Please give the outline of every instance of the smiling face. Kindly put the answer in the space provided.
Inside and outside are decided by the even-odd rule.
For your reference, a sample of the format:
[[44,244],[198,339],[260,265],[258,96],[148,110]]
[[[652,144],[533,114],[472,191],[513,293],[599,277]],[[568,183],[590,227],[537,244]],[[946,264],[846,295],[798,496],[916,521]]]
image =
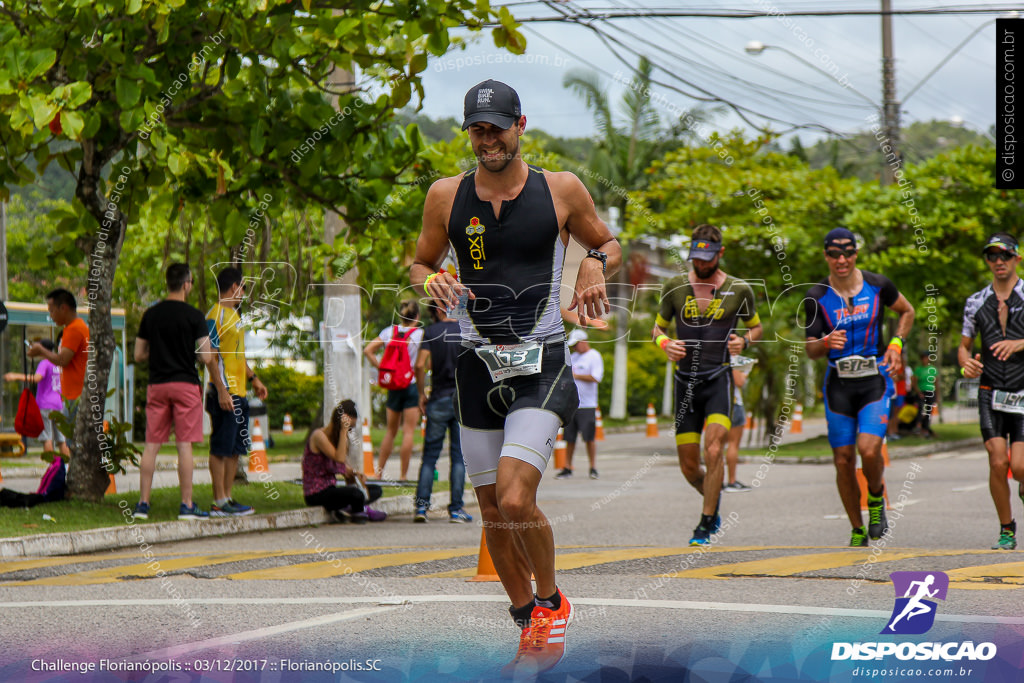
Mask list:
[[520,143],[519,139],[525,128],[525,115],[506,130],[490,123],[483,122],[475,123],[469,126],[468,131],[472,148],[481,166],[488,171],[498,173],[504,170],[520,153]]
[[825,256],[831,275],[837,277],[842,278],[850,275],[856,267],[857,250],[855,244],[850,240],[834,240],[825,250]]

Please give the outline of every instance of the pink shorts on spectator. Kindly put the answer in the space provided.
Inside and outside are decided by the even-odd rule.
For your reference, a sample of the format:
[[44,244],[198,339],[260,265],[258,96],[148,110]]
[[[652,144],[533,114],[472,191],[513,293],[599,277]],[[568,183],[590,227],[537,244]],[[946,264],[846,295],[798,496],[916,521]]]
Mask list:
[[199,385],[183,382],[171,382],[149,385],[147,389],[147,401],[146,414],[147,420],[146,443],[167,443],[173,425],[177,442],[188,442],[197,443],[203,440],[202,431],[203,411],[201,389]]

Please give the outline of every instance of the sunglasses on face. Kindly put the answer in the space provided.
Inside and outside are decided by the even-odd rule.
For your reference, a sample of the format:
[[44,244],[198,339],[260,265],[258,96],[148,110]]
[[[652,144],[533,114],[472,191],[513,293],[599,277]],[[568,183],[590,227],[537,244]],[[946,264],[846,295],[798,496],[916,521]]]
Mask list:
[[826,250],[826,255],[832,259],[837,259],[843,256],[850,258],[857,254],[857,249],[853,247],[848,247],[844,249],[830,249]]
[[985,257],[988,262],[993,263],[1000,261],[1007,262],[1016,258],[1016,254],[1003,250],[996,251],[985,251]]

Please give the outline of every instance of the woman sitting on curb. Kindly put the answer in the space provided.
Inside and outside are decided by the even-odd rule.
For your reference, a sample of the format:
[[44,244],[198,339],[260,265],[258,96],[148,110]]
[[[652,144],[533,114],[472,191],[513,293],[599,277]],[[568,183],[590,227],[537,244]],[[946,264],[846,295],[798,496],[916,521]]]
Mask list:
[[[386,513],[370,509],[366,505],[382,496],[382,488],[376,484],[366,485],[364,476],[346,466],[351,444],[350,432],[358,421],[354,401],[346,399],[339,403],[333,411],[329,425],[313,431],[305,446],[302,462],[303,491],[306,504],[310,506],[320,505],[338,521],[343,522],[349,519],[356,523],[365,523],[369,521],[384,521]],[[347,485],[337,486],[335,474],[343,474]],[[361,485],[356,485],[357,479]]]

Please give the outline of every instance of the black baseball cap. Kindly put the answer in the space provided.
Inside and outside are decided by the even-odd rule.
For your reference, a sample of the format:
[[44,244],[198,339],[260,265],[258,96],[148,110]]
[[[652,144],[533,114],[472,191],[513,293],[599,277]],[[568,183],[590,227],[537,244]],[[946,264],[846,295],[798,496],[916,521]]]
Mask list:
[[983,249],[983,253],[987,251],[991,248],[997,248],[1001,250],[1010,252],[1016,256],[1018,252],[1018,240],[1009,234],[1004,232],[997,232],[989,237]]
[[503,129],[508,129],[521,118],[521,105],[519,97],[515,90],[506,84],[498,81],[489,79],[472,87],[466,94],[464,104],[464,122],[461,130],[465,130],[472,124],[482,122],[490,123]]
[[836,242],[849,240],[852,244],[852,246],[856,247],[856,238],[853,232],[845,228],[837,227],[829,231],[824,238],[824,246],[827,250],[828,246],[833,246]]

